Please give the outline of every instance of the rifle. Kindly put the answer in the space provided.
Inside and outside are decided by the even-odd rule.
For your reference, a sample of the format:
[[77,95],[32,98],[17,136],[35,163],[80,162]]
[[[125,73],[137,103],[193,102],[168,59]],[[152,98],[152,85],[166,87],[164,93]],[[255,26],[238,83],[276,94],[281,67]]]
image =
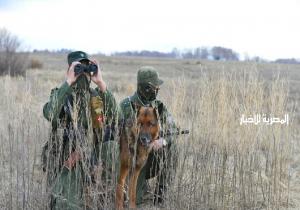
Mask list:
[[[181,130],[178,128],[177,127],[176,131],[172,131],[168,130],[166,132],[160,131],[160,137],[164,137],[163,138],[170,136],[177,136],[187,134],[189,134],[189,130],[185,129]],[[168,144],[165,140],[165,138],[163,144],[165,146],[170,146],[171,144],[169,141]]]
[[172,131],[168,130],[166,132],[162,131],[160,131],[160,135],[161,137],[176,136],[187,134],[189,134],[189,130],[187,129],[179,130],[181,129],[177,128],[176,131]]

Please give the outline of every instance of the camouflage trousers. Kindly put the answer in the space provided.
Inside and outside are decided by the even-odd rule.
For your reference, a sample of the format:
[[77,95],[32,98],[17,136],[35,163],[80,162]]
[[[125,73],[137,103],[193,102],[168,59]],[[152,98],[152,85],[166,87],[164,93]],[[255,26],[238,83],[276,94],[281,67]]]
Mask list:
[[[49,187],[50,199],[50,209],[68,210],[79,209],[98,209],[99,205],[103,206],[103,203],[99,204],[99,194],[103,198],[107,198],[107,193],[113,194],[115,187],[114,187],[117,179],[119,167],[119,147],[117,142],[113,141],[108,141],[100,145],[100,154],[102,165],[100,164],[101,169],[95,171],[96,174],[91,175],[84,164],[80,161],[71,169],[64,167],[62,169],[53,180]],[[103,202],[110,202],[114,199],[112,197],[111,199],[102,199]]]
[[155,152],[153,151],[150,153],[146,163],[141,172],[138,178],[137,187],[137,203],[139,204],[143,202],[144,196],[147,190],[147,180],[156,177],[156,188],[161,186],[167,189],[167,187],[172,181],[176,172],[177,162],[178,159],[177,154],[177,148],[175,144],[173,144],[166,147]]

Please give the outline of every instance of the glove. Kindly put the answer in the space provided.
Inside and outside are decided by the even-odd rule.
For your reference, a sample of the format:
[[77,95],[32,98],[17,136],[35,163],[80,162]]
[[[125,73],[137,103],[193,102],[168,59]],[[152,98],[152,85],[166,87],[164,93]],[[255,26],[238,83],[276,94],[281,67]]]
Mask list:
[[165,139],[161,137],[158,139],[153,141],[152,144],[153,144],[152,147],[154,151],[156,151],[162,148],[167,145],[167,143]]

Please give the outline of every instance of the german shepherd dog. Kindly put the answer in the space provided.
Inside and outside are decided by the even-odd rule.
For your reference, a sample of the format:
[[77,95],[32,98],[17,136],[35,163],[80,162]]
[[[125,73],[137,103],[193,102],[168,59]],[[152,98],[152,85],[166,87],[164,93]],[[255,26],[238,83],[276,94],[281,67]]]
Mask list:
[[129,185],[129,208],[136,208],[136,194],[137,180],[141,170],[145,164],[152,147],[150,146],[153,141],[159,138],[160,126],[159,127],[158,117],[157,113],[155,109],[151,107],[139,107],[137,113],[136,119],[130,122],[125,122],[121,129],[120,140],[120,170],[117,188],[116,189],[116,209],[123,209],[124,195],[123,191],[127,175],[130,174]]

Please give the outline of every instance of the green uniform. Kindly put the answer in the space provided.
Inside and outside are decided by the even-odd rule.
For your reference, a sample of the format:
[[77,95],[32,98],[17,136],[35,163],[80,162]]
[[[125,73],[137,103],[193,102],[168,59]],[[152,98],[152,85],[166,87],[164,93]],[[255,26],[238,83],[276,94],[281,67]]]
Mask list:
[[[176,151],[176,146],[174,142],[174,136],[169,135],[164,137],[168,144],[162,149],[156,152],[151,152],[145,165],[142,170],[140,175],[138,179],[137,188],[137,202],[140,203],[146,190],[146,180],[153,177],[157,176],[157,187],[160,186],[166,187],[172,179],[171,172],[176,168],[177,158]],[[160,124],[162,133],[166,133],[169,132],[174,133],[177,129],[174,121],[171,115],[168,111],[166,107],[161,101],[156,99],[146,103],[142,101],[138,93],[136,93],[129,97],[124,99],[120,104],[121,109],[122,113],[120,118],[121,120],[132,119],[136,118],[136,106],[150,106],[158,110]]]
[[[85,196],[85,191],[87,186],[91,186],[95,181],[95,177],[90,173],[96,167],[102,165],[103,170],[102,177],[106,178],[106,187],[116,180],[115,168],[119,168],[112,163],[116,163],[118,159],[118,148],[117,141],[110,141],[114,139],[114,128],[117,121],[118,113],[118,108],[114,97],[109,90],[102,92],[98,88],[85,91],[75,91],[74,87],[69,86],[65,81],[60,87],[52,90],[49,101],[44,105],[43,110],[44,117],[51,122],[51,135],[43,150],[42,156],[43,162],[43,168],[47,173],[47,184],[50,197],[50,209],[81,209],[87,206],[86,201],[90,199]],[[101,99],[102,106],[101,125],[97,127],[93,126],[92,113],[90,102],[92,97],[97,97]],[[66,162],[75,150],[80,154],[80,158],[76,162],[74,167],[66,168]]]

